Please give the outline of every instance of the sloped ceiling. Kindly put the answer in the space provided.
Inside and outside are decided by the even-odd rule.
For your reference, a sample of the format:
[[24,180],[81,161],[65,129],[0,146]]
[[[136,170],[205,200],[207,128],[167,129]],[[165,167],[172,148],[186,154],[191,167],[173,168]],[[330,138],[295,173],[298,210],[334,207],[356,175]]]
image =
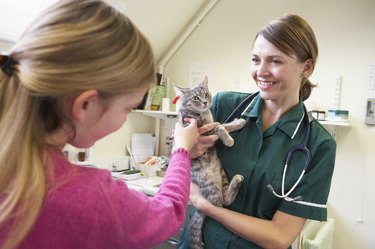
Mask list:
[[15,41],[20,36],[27,26],[43,8],[56,1],[57,0],[34,0],[30,1],[26,0],[0,0],[0,39],[8,41]]
[[[125,12],[131,19],[149,39],[153,47],[157,61],[162,56],[171,44],[202,6],[206,0],[107,0]],[[0,0],[0,39],[13,42],[16,41],[28,25],[42,9],[58,0]]]
[[122,3],[122,9],[125,9],[125,13],[140,29],[149,39],[154,49],[157,61],[171,44],[178,35],[184,28],[198,11],[206,0],[109,0],[115,4]]

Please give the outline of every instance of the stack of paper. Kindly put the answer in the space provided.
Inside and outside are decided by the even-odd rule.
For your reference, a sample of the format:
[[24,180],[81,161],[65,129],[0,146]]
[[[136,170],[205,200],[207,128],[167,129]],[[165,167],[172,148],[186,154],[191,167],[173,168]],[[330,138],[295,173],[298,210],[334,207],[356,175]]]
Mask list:
[[135,166],[137,164],[144,163],[150,156],[154,156],[155,142],[155,137],[154,137],[149,133],[134,133],[132,134],[131,143],[131,151],[129,151],[134,161]]

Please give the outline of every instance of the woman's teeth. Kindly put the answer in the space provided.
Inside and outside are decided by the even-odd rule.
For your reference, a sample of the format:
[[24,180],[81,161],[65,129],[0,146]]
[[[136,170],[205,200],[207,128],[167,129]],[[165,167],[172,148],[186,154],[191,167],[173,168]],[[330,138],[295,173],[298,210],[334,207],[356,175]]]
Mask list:
[[269,86],[275,84],[275,82],[271,81],[259,81],[259,84],[265,86]]

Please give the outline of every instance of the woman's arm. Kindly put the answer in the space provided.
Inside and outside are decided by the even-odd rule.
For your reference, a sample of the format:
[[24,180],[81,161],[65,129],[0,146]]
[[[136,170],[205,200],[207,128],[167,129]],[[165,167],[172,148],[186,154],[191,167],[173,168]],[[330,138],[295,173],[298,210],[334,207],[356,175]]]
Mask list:
[[306,219],[295,216],[279,211],[276,212],[272,220],[266,220],[253,217],[224,208],[215,206],[208,201],[200,194],[199,188],[196,184],[191,184],[190,199],[191,204],[205,214],[216,220],[244,239],[251,241],[264,248],[286,248],[291,245],[298,235],[305,224]]

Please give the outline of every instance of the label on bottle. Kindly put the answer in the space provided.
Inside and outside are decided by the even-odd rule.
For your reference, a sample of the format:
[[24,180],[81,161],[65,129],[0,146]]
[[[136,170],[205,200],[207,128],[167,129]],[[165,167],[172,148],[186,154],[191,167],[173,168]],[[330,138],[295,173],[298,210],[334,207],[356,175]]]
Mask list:
[[160,110],[161,102],[162,104],[162,98],[164,97],[165,91],[165,86],[163,85],[159,85],[157,86],[156,86],[155,90],[152,95],[152,97],[150,109],[153,110]]

